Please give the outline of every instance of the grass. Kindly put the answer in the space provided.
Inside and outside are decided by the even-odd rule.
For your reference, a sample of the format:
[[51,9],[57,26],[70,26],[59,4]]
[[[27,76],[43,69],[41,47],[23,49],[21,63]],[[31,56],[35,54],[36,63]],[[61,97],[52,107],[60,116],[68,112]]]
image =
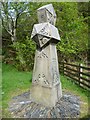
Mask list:
[[85,100],[87,100],[87,98],[89,97],[89,93],[88,95],[89,91],[80,87],[78,86],[80,85],[77,85],[73,82],[71,81],[73,80],[65,76],[61,75],[62,88],[65,90],[69,91],[76,94],[77,95],[78,95]]
[[80,105],[81,109],[80,113],[81,112],[80,118],[88,118],[89,116],[89,104],[88,106],[90,97],[89,95],[89,91],[82,88],[77,85],[73,82],[72,83],[73,80],[65,76],[61,75],[60,79],[61,77],[62,88],[64,91],[69,92],[75,95],[79,96],[81,103],[81,107]]
[[[2,76],[3,74],[2,81],[2,102],[3,108],[2,113],[2,117],[5,118],[11,117],[9,112],[8,111],[8,104],[12,97],[22,93],[25,91],[29,90],[31,85],[32,73],[33,72],[23,72],[19,71],[12,66],[11,65],[3,64],[2,65],[2,69],[3,73]],[[61,79],[62,87],[64,91],[72,93],[79,96],[81,100],[82,102],[83,100],[83,104],[81,106],[82,111],[81,113],[81,117],[87,116],[88,112],[88,91],[81,88],[77,85],[73,83],[66,77],[62,75],[60,77]]]
[[30,72],[21,72],[16,69],[12,66],[4,64],[2,66],[2,72],[3,70],[2,74],[3,78],[2,76],[2,104],[3,108],[1,109],[3,109],[2,114],[3,117],[10,117],[10,115],[7,109],[8,105],[8,103],[12,97],[21,93],[29,89],[30,89],[31,83],[32,73]]

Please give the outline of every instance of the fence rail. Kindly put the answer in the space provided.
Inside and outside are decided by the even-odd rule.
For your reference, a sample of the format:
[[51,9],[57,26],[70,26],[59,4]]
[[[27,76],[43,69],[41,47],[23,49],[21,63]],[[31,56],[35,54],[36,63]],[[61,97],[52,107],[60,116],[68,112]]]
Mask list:
[[82,64],[77,65],[69,63],[60,62],[59,65],[60,72],[72,79],[75,83],[86,89],[89,89],[90,87],[90,67],[82,66]]

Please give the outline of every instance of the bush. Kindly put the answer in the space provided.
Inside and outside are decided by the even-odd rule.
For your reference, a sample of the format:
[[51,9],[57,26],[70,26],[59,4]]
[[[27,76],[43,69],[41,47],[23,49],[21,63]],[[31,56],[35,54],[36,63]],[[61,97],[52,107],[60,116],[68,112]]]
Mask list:
[[29,71],[27,70],[32,70],[33,68],[34,62],[35,48],[36,50],[35,43],[30,39],[29,39],[28,35],[25,40],[23,42],[19,42],[19,41],[14,43],[14,44],[11,46],[15,49],[16,53],[14,57],[14,63],[16,68],[18,68],[18,70]]

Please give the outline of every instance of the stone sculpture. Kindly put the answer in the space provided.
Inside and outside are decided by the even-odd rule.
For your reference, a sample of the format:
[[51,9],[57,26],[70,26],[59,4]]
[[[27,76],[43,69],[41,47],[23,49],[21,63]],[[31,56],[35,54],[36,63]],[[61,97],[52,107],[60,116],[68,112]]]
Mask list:
[[56,43],[58,43],[60,41],[60,37],[58,31],[58,29],[54,26],[56,21],[56,15],[53,7],[52,4],[49,4],[42,7],[37,10],[38,20],[39,24],[36,24],[34,25],[31,37],[36,43],[37,47],[35,55],[35,60],[33,73],[32,82],[31,97],[35,102],[40,103],[46,106],[52,107],[55,106],[56,102],[62,97],[62,90],[61,85],[59,72],[58,67],[58,60],[57,56]]

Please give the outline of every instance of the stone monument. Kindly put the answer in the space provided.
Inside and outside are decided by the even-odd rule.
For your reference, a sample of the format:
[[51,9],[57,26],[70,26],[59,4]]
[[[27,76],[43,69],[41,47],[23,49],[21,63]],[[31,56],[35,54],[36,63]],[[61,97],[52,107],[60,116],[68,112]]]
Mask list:
[[56,44],[60,41],[60,37],[58,31],[58,29],[54,26],[56,21],[56,15],[53,7],[52,4],[47,4],[49,5],[46,5],[37,9],[38,20],[39,24],[36,24],[34,25],[31,37],[36,43],[37,47],[35,55],[35,60],[33,73],[32,82],[31,96],[30,97],[36,102],[42,104],[46,106],[52,107],[55,106],[56,102],[62,97],[62,90],[61,85],[59,72],[58,65],[58,60],[57,55]]

